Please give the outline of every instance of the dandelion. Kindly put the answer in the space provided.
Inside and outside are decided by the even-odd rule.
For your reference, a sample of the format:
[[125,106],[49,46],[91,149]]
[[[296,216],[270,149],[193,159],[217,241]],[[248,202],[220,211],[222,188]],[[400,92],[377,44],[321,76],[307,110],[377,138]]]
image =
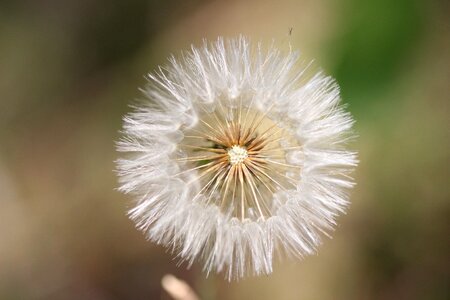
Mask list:
[[252,46],[245,37],[227,40],[221,39],[183,53],[179,59],[171,57],[168,65],[148,75],[149,85],[143,91],[147,99],[124,118],[124,137],[118,143],[118,151],[127,152],[126,158],[118,160],[120,190],[134,195],[135,205],[129,211],[129,216],[151,241],[164,245],[190,266],[195,261],[201,261],[206,272],[223,272],[228,279],[272,273],[275,256],[284,255],[301,257],[315,253],[323,235],[332,230],[337,216],[344,212],[348,203],[347,192],[353,185],[350,173],[357,163],[356,154],[344,148],[351,135],[352,117],[341,107],[338,87],[332,78],[319,73],[311,73],[311,66],[300,63],[298,53],[292,52],[285,54],[271,46],[266,51],[261,44]]

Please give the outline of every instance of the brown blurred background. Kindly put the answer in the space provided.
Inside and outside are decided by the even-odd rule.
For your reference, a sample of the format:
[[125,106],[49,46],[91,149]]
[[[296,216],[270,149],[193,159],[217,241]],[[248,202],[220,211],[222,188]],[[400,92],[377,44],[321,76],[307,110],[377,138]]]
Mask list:
[[[450,150],[450,6],[448,1],[406,0],[265,0],[261,1],[151,0],[1,0],[0,5],[0,299],[171,299],[160,284],[163,274],[171,273],[186,280],[203,299],[450,299]],[[221,275],[205,277],[197,264],[187,271],[184,265],[178,268],[175,260],[160,247],[146,241],[124,214],[130,203],[128,197],[118,193],[113,161],[118,157],[113,142],[118,139],[122,115],[129,111],[128,104],[141,96],[137,88],[146,84],[143,75],[166,61],[166,57],[201,41],[203,37],[235,36],[242,33],[256,40],[276,41],[285,46],[290,43],[335,77],[341,86],[343,98],[357,121],[356,129],[360,137],[352,146],[359,151],[361,163],[354,175],[358,184],[352,195],[352,204],[347,215],[341,216],[333,239],[326,239],[318,254],[301,262],[286,260],[277,264],[273,275],[229,283]]]

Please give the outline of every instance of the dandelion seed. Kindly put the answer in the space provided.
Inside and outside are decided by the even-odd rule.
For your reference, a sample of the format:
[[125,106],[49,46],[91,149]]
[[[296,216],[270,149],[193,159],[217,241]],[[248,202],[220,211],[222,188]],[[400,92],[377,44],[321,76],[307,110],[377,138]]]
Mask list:
[[118,171],[121,185],[120,190],[135,195],[136,202],[129,215],[151,240],[172,249],[183,262],[202,261],[206,272],[224,272],[227,279],[240,278],[249,274],[268,274],[272,272],[275,251],[300,257],[314,253],[321,242],[321,236],[333,229],[337,215],[345,211],[348,202],[346,192],[353,184],[349,174],[357,164],[356,153],[344,149],[353,123],[351,116],[340,106],[339,90],[333,79],[320,73],[308,77],[308,65],[301,64],[297,53],[284,54],[272,47],[265,51],[259,43],[253,48],[245,37],[228,40],[219,39],[211,44],[206,43],[200,48],[193,47],[178,60],[172,57],[167,66],[148,76],[150,84],[143,92],[149,100],[124,118],[124,137],[118,143],[118,150],[129,154],[126,158],[118,160]]

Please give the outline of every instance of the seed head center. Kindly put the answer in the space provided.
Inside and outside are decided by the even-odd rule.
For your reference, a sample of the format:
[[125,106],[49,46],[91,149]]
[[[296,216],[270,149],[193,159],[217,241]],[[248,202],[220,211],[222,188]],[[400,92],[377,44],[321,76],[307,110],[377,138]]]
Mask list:
[[245,148],[238,145],[234,145],[228,151],[229,160],[231,165],[236,165],[244,162],[244,160],[248,157],[248,153],[246,149]]

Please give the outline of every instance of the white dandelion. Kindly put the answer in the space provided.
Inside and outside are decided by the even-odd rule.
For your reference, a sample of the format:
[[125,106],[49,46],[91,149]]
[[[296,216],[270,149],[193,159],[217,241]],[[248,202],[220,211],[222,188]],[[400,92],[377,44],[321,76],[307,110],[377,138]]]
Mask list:
[[129,212],[130,217],[150,240],[169,248],[190,265],[197,260],[203,262],[205,272],[223,272],[228,279],[237,279],[249,274],[268,274],[272,272],[275,254],[286,254],[300,257],[314,253],[321,242],[321,236],[333,229],[336,217],[345,210],[348,203],[346,191],[354,185],[349,174],[357,164],[356,153],[345,149],[345,144],[351,138],[352,116],[341,107],[338,87],[333,79],[320,73],[309,75],[309,65],[300,64],[298,52],[285,54],[273,47],[265,51],[260,43],[252,47],[245,37],[225,40],[220,38],[216,41],[182,54],[178,60],[171,56],[168,65],[148,75],[149,85],[143,92],[148,99],[124,118],[124,136],[118,144],[118,150],[129,153],[126,158],[118,160],[118,171],[121,185],[120,190],[134,195],[136,204]]

